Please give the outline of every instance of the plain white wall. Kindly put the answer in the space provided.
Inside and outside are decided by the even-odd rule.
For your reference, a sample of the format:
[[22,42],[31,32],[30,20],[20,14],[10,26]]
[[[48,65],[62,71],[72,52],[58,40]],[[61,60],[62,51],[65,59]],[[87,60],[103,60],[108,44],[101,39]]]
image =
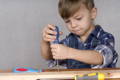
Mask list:
[[[11,69],[17,66],[24,66],[36,68],[47,68],[46,62],[40,55],[40,46],[41,32],[44,26],[49,23],[54,24],[60,26],[64,26],[64,24],[58,13],[57,6],[58,0],[0,0],[0,69]],[[120,52],[120,41],[119,37],[120,37],[119,33],[120,29],[120,8],[119,10],[120,7],[119,2],[120,4],[120,0],[96,0],[96,5],[98,9],[98,16],[95,22],[101,25],[102,25],[105,30],[111,33],[115,36],[116,42],[116,49],[119,54]],[[67,33],[67,31],[65,27],[60,27],[63,31],[66,35]],[[118,64],[118,68],[120,66],[119,62]]]

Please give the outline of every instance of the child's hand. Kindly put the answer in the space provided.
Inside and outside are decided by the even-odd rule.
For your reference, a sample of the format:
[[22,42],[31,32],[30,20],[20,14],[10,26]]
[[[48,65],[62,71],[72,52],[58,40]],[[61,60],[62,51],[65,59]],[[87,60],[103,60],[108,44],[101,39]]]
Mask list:
[[51,47],[51,51],[54,59],[68,59],[69,53],[69,48],[68,47],[61,44],[52,44]]
[[42,36],[44,41],[49,42],[54,41],[56,39],[56,35],[55,37],[56,33],[54,30],[55,30],[55,26],[53,25],[48,24],[43,30],[42,32]]
[[[47,42],[51,42],[55,40],[56,38],[57,31],[56,33],[55,30],[55,26],[53,25],[48,24],[43,30],[42,33],[43,40]],[[62,34],[62,32],[59,33]]]

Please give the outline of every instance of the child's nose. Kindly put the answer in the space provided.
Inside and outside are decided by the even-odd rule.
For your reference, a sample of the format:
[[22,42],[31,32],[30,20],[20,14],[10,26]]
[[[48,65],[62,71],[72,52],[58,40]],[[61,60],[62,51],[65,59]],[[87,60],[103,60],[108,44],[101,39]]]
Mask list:
[[76,23],[71,21],[71,27],[74,28],[76,27]]

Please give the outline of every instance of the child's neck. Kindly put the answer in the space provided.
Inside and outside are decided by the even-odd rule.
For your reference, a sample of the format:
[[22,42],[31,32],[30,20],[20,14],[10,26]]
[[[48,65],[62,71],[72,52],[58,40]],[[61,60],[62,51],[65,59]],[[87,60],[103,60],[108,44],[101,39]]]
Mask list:
[[84,34],[85,35],[80,36],[80,40],[83,42],[85,42],[89,36],[91,32],[95,29],[95,25],[91,25],[90,29]]

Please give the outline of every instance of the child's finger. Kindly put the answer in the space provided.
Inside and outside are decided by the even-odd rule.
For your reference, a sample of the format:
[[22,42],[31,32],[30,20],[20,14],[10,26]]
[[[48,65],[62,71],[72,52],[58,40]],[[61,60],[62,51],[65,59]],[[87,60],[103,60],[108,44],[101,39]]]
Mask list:
[[49,46],[53,49],[57,49],[56,48],[55,44],[51,44],[51,46]]
[[51,42],[52,40],[48,38],[43,39],[48,42]]
[[48,29],[46,31],[46,34],[50,35],[48,34],[52,35],[56,35],[58,33],[52,30]]
[[43,36],[43,40],[50,42],[54,41],[56,38],[56,36],[52,35],[48,35],[44,33]]
[[51,49],[51,52],[54,53],[56,52],[55,49]]
[[59,32],[60,35],[64,34],[62,33],[64,32]]
[[55,30],[55,26],[51,24],[49,24],[47,25],[49,29],[54,30]]
[[52,40],[55,40],[56,38],[56,36],[47,35],[44,37]]

